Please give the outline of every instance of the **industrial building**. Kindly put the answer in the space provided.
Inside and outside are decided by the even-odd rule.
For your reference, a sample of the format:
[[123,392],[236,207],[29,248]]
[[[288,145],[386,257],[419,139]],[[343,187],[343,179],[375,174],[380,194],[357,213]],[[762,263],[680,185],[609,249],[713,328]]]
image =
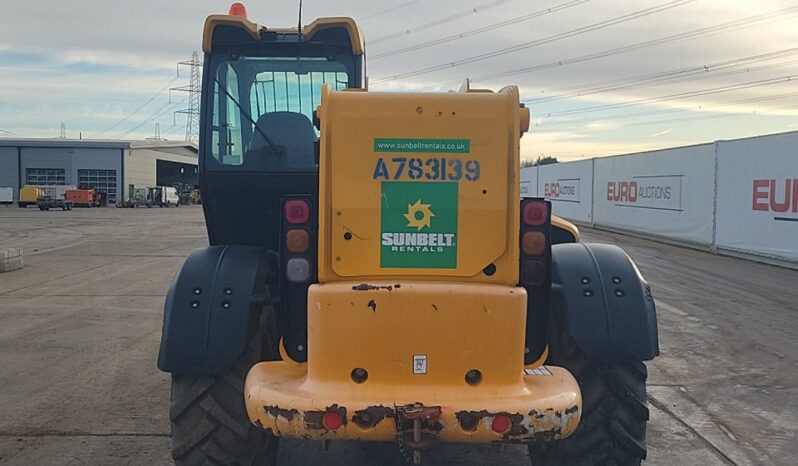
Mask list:
[[130,199],[134,188],[157,186],[173,186],[177,183],[197,184],[197,146],[184,142],[151,141],[85,140],[55,139],[22,139],[0,138],[0,187],[12,187],[15,201],[23,185],[46,186],[70,185],[81,187],[91,187],[106,194],[109,203]]

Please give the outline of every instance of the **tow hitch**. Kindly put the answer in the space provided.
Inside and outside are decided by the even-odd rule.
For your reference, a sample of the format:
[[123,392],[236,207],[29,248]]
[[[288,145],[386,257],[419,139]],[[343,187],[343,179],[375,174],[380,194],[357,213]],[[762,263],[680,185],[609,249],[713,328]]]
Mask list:
[[439,421],[442,409],[438,406],[425,406],[419,403],[396,407],[397,439],[402,453],[406,459],[416,465],[421,464],[421,453],[423,449],[428,447],[437,440],[437,435],[443,427]]

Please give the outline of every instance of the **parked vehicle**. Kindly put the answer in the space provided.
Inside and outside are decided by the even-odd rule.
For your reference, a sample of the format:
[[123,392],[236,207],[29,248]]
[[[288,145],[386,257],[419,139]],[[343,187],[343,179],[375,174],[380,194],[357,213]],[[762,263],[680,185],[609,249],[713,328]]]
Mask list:
[[13,188],[9,187],[0,187],[0,205],[11,205],[13,202]]
[[65,200],[72,203],[76,207],[100,207],[100,196],[96,193],[94,189],[71,189],[65,191]]
[[38,199],[45,196],[45,192],[42,188],[37,186],[25,185],[19,190],[18,205],[21,208],[25,208],[30,205],[37,205]]
[[173,206],[178,207],[180,200],[176,189],[172,187],[153,187],[148,188],[147,203],[147,207],[151,207],[155,206],[162,207],[169,207]]
[[71,211],[73,207],[73,203],[64,199],[55,198],[45,195],[45,196],[37,200],[37,205],[40,211],[48,211],[51,209],[60,209],[65,211],[69,210]]
[[129,194],[129,198],[126,200],[118,200],[116,204],[116,208],[133,208],[147,206],[148,198],[148,188],[131,188]]

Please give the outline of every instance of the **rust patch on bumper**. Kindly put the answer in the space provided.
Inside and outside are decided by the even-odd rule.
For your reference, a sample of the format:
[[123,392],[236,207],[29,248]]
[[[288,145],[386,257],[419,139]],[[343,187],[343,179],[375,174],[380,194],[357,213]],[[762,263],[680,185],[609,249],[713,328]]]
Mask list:
[[374,406],[370,406],[364,409],[355,411],[355,415],[352,417],[352,421],[356,424],[364,428],[374,427],[386,418],[395,419],[396,413],[394,409],[380,405],[376,405]]
[[359,291],[382,290],[392,291],[395,288],[399,288],[402,286],[398,284],[394,285],[375,285],[363,283],[358,285],[352,286],[352,291]]
[[288,421],[292,421],[295,416],[299,413],[297,409],[283,409],[276,406],[264,406],[264,410],[269,414],[275,418],[282,417]]

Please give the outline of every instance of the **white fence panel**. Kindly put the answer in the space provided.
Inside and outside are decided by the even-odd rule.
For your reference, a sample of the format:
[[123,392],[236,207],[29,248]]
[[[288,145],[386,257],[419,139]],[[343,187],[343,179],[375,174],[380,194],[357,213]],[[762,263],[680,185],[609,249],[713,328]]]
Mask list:
[[538,183],[538,167],[526,167],[521,169],[520,193],[522,198],[531,197],[536,197],[538,189],[537,187]]
[[714,143],[644,153],[595,159],[594,164],[593,221],[597,225],[640,232],[709,246],[713,240],[715,149]]
[[718,189],[716,245],[720,248],[764,255],[793,261],[798,260],[798,132],[718,143]]
[[579,222],[592,223],[593,181],[593,160],[571,162],[543,165],[539,167],[538,178],[538,189],[537,193],[539,197],[544,197],[552,202],[553,213],[561,217]]

